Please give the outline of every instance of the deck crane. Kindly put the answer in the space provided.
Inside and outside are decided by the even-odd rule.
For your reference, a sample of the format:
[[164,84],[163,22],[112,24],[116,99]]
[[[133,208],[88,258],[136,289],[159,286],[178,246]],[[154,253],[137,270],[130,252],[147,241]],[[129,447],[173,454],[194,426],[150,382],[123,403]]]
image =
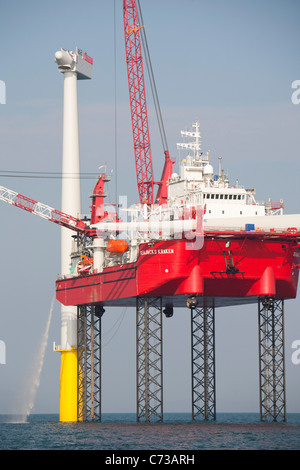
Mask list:
[[65,213],[21,194],[3,186],[0,186],[0,200],[1,200],[19,208],[74,231],[88,237],[92,237],[96,235],[96,231],[91,225],[101,221],[106,221],[117,222],[119,219],[116,213],[105,211],[104,198],[104,186],[106,181],[109,181],[110,177],[103,173],[101,173],[98,179],[93,192],[91,210],[91,220],[87,223],[86,221]]
[[[170,157],[157,94],[146,37],[139,0],[123,0],[123,11],[125,42],[126,58],[131,114],[134,148],[138,190],[141,204],[146,204],[150,205],[154,203],[163,204],[167,201],[167,182],[171,175],[174,161]],[[144,70],[142,50],[142,43],[144,48],[146,62],[157,115],[158,123],[164,149],[165,160],[160,182],[155,182],[153,178],[153,171],[151,153],[149,130],[148,116],[145,87]],[[158,185],[157,195],[154,200],[154,184]]]
[[41,217],[57,224],[78,232],[83,232],[89,228],[83,221],[72,216],[64,213],[49,206],[2,186],[0,186],[0,199],[3,201]]

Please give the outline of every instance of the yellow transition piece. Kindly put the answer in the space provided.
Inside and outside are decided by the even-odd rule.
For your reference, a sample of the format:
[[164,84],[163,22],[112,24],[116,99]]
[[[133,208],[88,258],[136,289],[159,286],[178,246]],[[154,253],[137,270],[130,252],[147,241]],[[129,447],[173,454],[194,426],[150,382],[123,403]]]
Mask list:
[[65,422],[77,422],[77,349],[71,349],[69,350],[61,350],[61,359],[60,382],[60,421]]

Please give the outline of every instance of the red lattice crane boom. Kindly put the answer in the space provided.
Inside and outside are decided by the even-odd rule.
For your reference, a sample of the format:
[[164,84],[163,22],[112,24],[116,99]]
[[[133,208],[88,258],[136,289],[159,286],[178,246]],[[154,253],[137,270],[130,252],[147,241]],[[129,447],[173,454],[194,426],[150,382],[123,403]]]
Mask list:
[[39,202],[21,194],[4,187],[0,185],[0,199],[10,204],[46,219],[57,224],[78,232],[85,232],[88,230],[88,226],[81,220],[77,218],[70,215],[64,213],[49,206]]
[[[125,43],[126,57],[130,102],[136,168],[138,191],[141,204],[151,204],[154,202],[160,204],[166,203],[168,195],[167,186],[167,182],[171,175],[174,161],[170,157],[167,147],[167,142],[158,99],[145,32],[140,9],[139,0],[123,0],[123,10]],[[165,161],[160,182],[154,182],[153,174],[147,108],[145,88],[144,71],[142,49],[142,43],[144,47],[146,63],[148,69],[150,82],[161,136],[164,149]],[[154,184],[159,185],[156,197],[154,199]]]
[[65,213],[21,194],[5,187],[0,186],[0,200],[1,200],[19,208],[62,226],[87,236],[92,237],[96,235],[96,229],[89,226],[102,221],[118,222],[119,218],[115,212],[109,212],[105,211],[104,198],[104,186],[105,182],[111,179],[103,172],[99,177],[94,189],[92,197],[91,216],[90,224],[86,221]]
[[131,113],[136,170],[138,190],[141,204],[153,204],[153,175],[147,110],[142,52],[140,30],[143,27],[139,23],[137,7],[135,0],[123,0],[123,6],[124,28],[127,70]]

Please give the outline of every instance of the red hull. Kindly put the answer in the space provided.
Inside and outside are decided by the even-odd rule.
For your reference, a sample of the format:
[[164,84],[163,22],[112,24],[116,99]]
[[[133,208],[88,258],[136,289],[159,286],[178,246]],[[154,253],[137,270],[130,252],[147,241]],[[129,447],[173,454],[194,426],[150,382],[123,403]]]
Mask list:
[[176,306],[185,306],[187,295],[198,295],[198,301],[213,303],[218,306],[240,303],[252,303],[257,297],[267,295],[283,299],[296,298],[297,291],[300,251],[296,238],[286,236],[270,238],[247,235],[233,236],[230,240],[230,253],[226,243],[229,238],[226,234],[214,236],[206,236],[201,250],[187,250],[186,240],[172,240],[156,242],[152,247],[146,243],[140,246],[137,262],[106,268],[100,273],[57,280],[56,290],[58,301],[65,305],[99,304],[104,305],[135,305],[136,296],[163,297],[164,303],[168,302]]

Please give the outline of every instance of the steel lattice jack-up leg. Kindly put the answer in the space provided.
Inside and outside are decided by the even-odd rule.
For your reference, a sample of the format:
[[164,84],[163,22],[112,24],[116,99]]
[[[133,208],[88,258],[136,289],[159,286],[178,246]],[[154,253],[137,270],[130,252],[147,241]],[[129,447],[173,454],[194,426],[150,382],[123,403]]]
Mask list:
[[101,318],[104,312],[103,306],[85,305],[78,307],[77,337],[78,365],[78,401],[77,410],[78,421],[101,421]]
[[261,297],[258,302],[259,340],[260,382],[260,421],[286,421],[285,379],[284,350],[284,304],[283,300],[278,300],[268,297]]
[[197,303],[195,297],[189,297],[186,305],[191,309],[191,337],[192,359],[192,419],[199,417],[205,420],[216,420],[215,379],[215,330],[214,307],[197,307]]
[[162,378],[162,298],[138,298],[136,309],[136,329],[137,351],[137,421],[143,421],[147,422],[154,421],[163,422],[163,401],[162,397],[163,393]]

